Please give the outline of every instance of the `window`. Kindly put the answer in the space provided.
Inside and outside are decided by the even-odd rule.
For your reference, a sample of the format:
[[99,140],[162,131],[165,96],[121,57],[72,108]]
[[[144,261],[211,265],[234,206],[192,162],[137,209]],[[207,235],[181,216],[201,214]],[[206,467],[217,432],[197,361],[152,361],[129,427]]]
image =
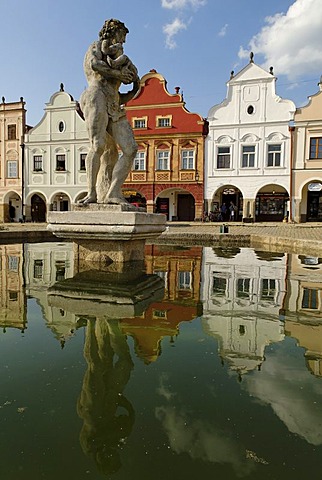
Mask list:
[[316,138],[311,138],[310,141],[310,159],[321,159],[322,157],[322,137],[318,137]]
[[57,261],[55,262],[56,274],[56,281],[61,281],[65,279],[66,268],[66,264],[65,261]]
[[217,156],[217,167],[218,169],[223,168],[230,168],[230,147],[218,147]]
[[194,169],[194,150],[182,150],[181,155],[181,167],[183,170],[190,169]]
[[169,164],[170,152],[168,151],[158,151],[157,154],[157,169],[160,170],[169,170]]
[[16,291],[11,291],[7,292],[9,293],[9,301],[13,301],[14,302],[18,301],[18,292]]
[[80,171],[86,171],[86,160],[87,154],[85,153],[81,153],[80,156]]
[[63,121],[60,121],[59,123],[58,130],[59,128],[59,132],[63,132],[65,129],[65,125]]
[[249,298],[250,290],[250,278],[239,278],[237,281],[237,297],[240,298]]
[[7,178],[17,178],[18,176],[17,168],[18,164],[16,160],[12,160],[7,162]]
[[221,275],[220,273],[214,272],[213,279],[213,294],[217,296],[224,296],[226,295],[227,283],[227,278],[224,278],[216,275]]
[[250,168],[255,166],[255,146],[253,145],[248,146],[244,145],[243,147],[242,145],[242,168]]
[[254,112],[254,107],[253,105],[249,105],[247,109],[247,113],[250,115],[252,115]]
[[167,319],[167,311],[165,310],[157,310],[153,309],[153,318],[163,319]]
[[183,290],[190,290],[191,288],[191,272],[187,271],[181,271],[183,272],[178,272],[178,289]]
[[16,132],[16,126],[15,124],[12,124],[8,125],[8,140],[15,140],[17,139]]
[[146,118],[136,118],[138,119],[134,119],[134,122],[133,127],[137,129],[144,128],[146,128],[146,123],[147,125]]
[[143,151],[138,151],[134,159],[133,164],[133,170],[144,170],[146,169],[145,164],[145,152]]
[[42,279],[43,277],[43,260],[41,259],[36,259],[34,262],[33,275],[34,279]]
[[171,117],[157,117],[157,127],[171,127]]
[[302,308],[305,309],[318,309],[318,290],[316,289],[305,288],[303,289]]
[[281,144],[270,144],[272,145],[268,145],[268,157],[267,166],[270,167],[280,167],[281,165]]
[[42,155],[34,155],[33,160],[33,170],[36,171],[42,171],[43,169],[43,159]]
[[275,279],[262,279],[261,282],[261,299],[266,300],[274,300],[276,289],[276,283]]
[[14,256],[10,255],[8,257],[8,270],[17,272],[18,270],[19,260],[18,256]]
[[57,155],[56,156],[56,170],[59,171],[66,171],[66,167],[65,154],[59,154]]

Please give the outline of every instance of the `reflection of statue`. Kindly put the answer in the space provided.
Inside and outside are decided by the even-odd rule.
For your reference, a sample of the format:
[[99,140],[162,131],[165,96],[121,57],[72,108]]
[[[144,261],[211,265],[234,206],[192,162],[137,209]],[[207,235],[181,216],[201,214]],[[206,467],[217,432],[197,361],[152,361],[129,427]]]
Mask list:
[[[127,56],[123,54],[123,46],[128,30],[124,24],[118,20],[112,19],[106,21],[99,34],[100,39],[91,44],[85,56],[84,63],[84,70],[89,86],[83,93],[80,100],[81,107],[84,114],[90,142],[90,149],[86,159],[87,167],[88,192],[86,197],[79,202],[84,204],[93,203],[103,203],[122,204],[127,203],[122,194],[121,188],[130,170],[137,150],[137,146],[131,127],[128,123],[123,105],[135,95],[139,88],[139,78],[135,67]],[[133,82],[134,86],[132,90],[125,94],[119,93],[120,83],[129,84]],[[118,159],[117,143],[123,153]]]
[[83,426],[80,436],[80,442],[85,454],[93,458],[100,472],[104,474],[110,474],[117,471],[121,465],[119,452],[125,440],[129,435],[134,424],[135,414],[131,404],[122,393],[129,380],[133,365],[126,337],[120,332],[117,320],[108,320],[104,318],[88,320],[84,352],[88,367],[84,377],[83,385],[78,404],[78,414],[83,420]]
[[87,321],[84,354],[88,367],[84,377],[82,389],[78,402],[77,412],[83,421],[80,442],[84,453],[94,460],[100,472],[107,474],[115,472],[121,467],[120,452],[126,439],[130,435],[135,419],[135,413],[131,403],[122,395],[134,367],[125,335],[120,331],[119,322],[123,317],[129,318],[142,315],[152,302],[162,300],[164,293],[164,282],[159,276],[145,273],[141,261],[128,266],[126,273],[95,270],[87,270],[79,272],[73,277],[57,282],[47,290],[49,306],[60,308],[81,316],[81,322]]

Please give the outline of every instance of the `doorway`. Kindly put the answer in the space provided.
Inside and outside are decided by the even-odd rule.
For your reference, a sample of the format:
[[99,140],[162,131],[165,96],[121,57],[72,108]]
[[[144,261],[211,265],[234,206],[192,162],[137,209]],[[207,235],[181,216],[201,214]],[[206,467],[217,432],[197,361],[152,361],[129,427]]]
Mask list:
[[194,197],[190,194],[178,194],[178,200],[177,213],[178,221],[194,221],[195,217],[195,202]]
[[31,203],[31,218],[33,222],[46,222],[46,205],[44,201],[39,195],[36,194],[32,196]]

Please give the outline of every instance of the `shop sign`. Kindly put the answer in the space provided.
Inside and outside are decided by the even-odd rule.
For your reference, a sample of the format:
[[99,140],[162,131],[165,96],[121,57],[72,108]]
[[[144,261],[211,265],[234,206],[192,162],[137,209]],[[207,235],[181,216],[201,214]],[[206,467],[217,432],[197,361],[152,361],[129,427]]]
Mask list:
[[314,192],[321,191],[322,189],[322,184],[320,183],[310,183],[308,186],[308,190]]

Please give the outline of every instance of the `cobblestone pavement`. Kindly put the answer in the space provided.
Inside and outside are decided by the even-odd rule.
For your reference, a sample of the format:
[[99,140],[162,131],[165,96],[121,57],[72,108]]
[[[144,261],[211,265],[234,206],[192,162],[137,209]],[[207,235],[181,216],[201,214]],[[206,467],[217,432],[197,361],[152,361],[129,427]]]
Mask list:
[[[287,223],[263,223],[245,224],[237,222],[226,222],[230,233],[236,235],[249,235],[247,234],[289,238],[303,240],[313,240],[322,242],[322,223],[289,224]],[[200,234],[219,234],[222,223],[213,222],[168,222],[167,234],[183,236],[186,233],[197,235]],[[1,235],[1,230],[22,232],[24,231],[29,232],[44,231],[48,228],[46,223],[8,223],[0,225],[0,237]]]

